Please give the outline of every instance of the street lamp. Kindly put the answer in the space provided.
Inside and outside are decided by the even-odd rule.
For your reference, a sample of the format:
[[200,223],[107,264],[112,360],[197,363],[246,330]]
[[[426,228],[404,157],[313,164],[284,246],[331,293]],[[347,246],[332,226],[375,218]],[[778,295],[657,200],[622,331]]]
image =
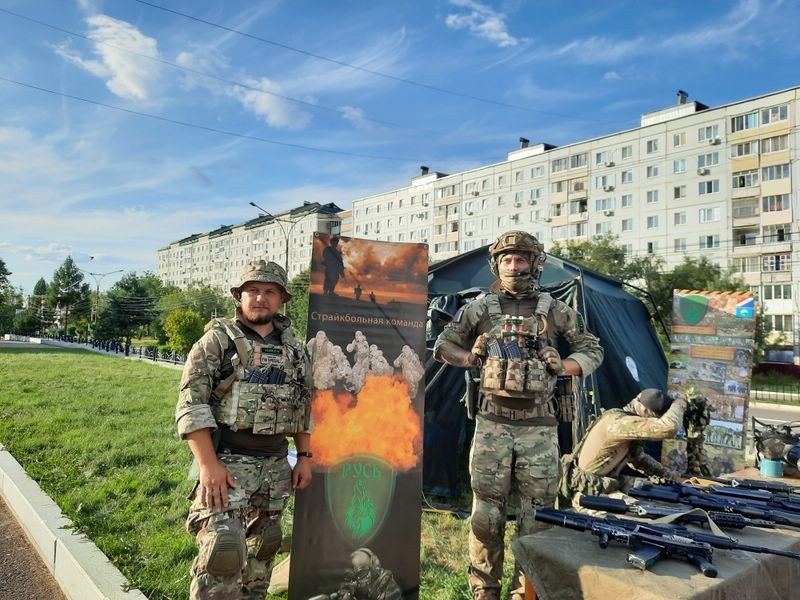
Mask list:
[[[78,268],[78,270],[91,276],[92,276],[96,284],[96,291],[95,306],[93,312],[93,317],[92,322],[96,324],[99,307],[99,290],[100,282],[105,277],[116,273],[120,273],[125,270],[121,269],[105,273],[97,273]],[[91,261],[94,257],[90,257]]]
[[[302,216],[300,219],[294,220],[277,217],[252,201],[248,203],[262,212],[276,222],[277,222],[281,229],[285,238],[285,262],[284,266],[287,278],[289,277],[289,255],[290,239],[291,233],[294,228],[302,219]],[[288,231],[283,224],[284,222],[290,224]]]

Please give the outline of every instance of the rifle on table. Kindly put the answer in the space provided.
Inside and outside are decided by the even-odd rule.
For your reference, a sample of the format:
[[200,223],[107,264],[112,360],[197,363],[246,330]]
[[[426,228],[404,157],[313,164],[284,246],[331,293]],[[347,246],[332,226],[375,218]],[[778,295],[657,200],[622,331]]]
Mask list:
[[782,494],[793,495],[797,496],[796,500],[800,502],[800,487],[796,487],[785,483],[735,478],[723,478],[704,476],[700,478],[722,484],[728,487],[736,489],[740,488],[744,489],[759,490]]
[[754,506],[769,509],[779,510],[789,512],[800,516],[800,499],[796,500],[780,494],[758,490],[736,489],[723,486],[699,486],[676,483],[665,485],[657,485],[649,484],[660,491],[673,492],[677,493],[681,496],[712,496],[726,500],[746,502]]
[[[617,514],[628,514],[642,518],[655,519],[682,514],[678,522],[688,522],[695,523],[701,526],[707,524],[706,518],[699,514],[692,514],[680,509],[664,507],[651,503],[643,502],[627,503],[623,500],[606,496],[581,495],[579,502],[582,507]],[[763,528],[775,528],[775,522],[766,520],[749,518],[740,514],[716,511],[708,511],[707,515],[716,525],[723,528],[740,529],[749,526]]]
[[763,502],[748,501],[724,496],[701,492],[688,486],[677,485],[673,486],[658,486],[650,484],[645,484],[640,487],[632,488],[628,491],[629,495],[636,498],[683,504],[708,511],[736,513],[751,518],[772,521],[778,524],[800,527],[800,514],[790,511],[777,509]]
[[696,541],[674,534],[656,530],[646,524],[620,519],[603,519],[552,509],[538,509],[535,513],[535,520],[583,532],[588,530],[599,538],[599,546],[605,550],[612,540],[631,548],[627,558],[628,563],[644,571],[658,560],[664,558],[674,558],[694,564],[706,577],[716,577],[718,571],[711,563],[713,550],[710,544]]

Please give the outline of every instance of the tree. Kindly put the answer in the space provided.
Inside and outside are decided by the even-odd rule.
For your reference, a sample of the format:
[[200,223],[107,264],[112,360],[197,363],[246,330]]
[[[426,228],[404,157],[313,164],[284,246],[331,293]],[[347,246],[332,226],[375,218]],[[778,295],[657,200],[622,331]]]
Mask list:
[[4,261],[1,257],[0,260],[0,290],[10,285],[9,281],[9,277],[12,273],[8,270]]
[[181,354],[187,354],[193,345],[203,334],[205,320],[198,312],[191,308],[178,308],[169,313],[164,323],[164,330],[167,336],[167,344],[170,349]]
[[[165,293],[159,300],[157,305],[160,315],[157,326],[159,333],[164,331],[166,317],[179,308],[191,308],[201,316],[205,323],[213,318],[232,315],[235,309],[233,298],[218,288],[203,284],[190,284],[186,290],[175,288],[165,289]],[[165,334],[164,341],[167,339]]]
[[42,297],[46,296],[47,292],[47,283],[43,276],[41,277],[34,286],[33,291],[33,296]]
[[293,326],[300,340],[305,340],[307,332],[307,322],[309,302],[308,297],[308,292],[310,281],[310,269],[306,269],[297,274],[288,284],[288,291],[293,297],[286,305],[286,315],[290,317]]
[[107,303],[99,312],[95,336],[99,339],[105,339],[123,337],[128,345],[136,329],[142,327],[150,325],[159,315],[156,305],[164,288],[158,277],[151,273],[147,272],[140,276],[133,272],[125,275],[108,290],[106,297]]
[[23,304],[23,295],[21,289],[16,289],[10,285],[0,286],[0,334],[9,332],[13,332],[13,322],[18,309],[22,308]]
[[11,330],[15,333],[23,335],[34,335],[40,331],[40,319],[38,314],[33,310],[27,310],[14,316],[12,322]]
[[663,266],[663,259],[650,254],[643,256],[628,256],[624,247],[618,241],[618,236],[611,233],[588,240],[570,240],[563,244],[556,242],[548,252],[554,256],[570,260],[593,270],[624,282],[636,284],[644,281],[647,275],[657,271]]
[[84,283],[84,275],[76,266],[71,256],[67,256],[63,264],[54,272],[53,278],[48,287],[47,294],[47,302],[49,307],[62,309],[64,318],[64,329],[66,333],[71,308],[75,317],[88,315],[91,307],[90,293],[91,294],[89,283]]

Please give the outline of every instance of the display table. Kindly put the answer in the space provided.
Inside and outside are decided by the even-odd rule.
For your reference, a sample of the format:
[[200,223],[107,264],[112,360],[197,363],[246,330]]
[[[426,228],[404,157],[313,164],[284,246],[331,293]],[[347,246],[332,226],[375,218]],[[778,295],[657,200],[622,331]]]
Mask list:
[[[705,578],[694,565],[671,559],[660,560],[645,573],[626,563],[629,549],[613,542],[604,550],[599,547],[597,537],[588,532],[583,533],[558,527],[519,538],[512,545],[515,556],[527,577],[531,580],[540,600],[649,600],[653,599],[752,600],[787,600],[800,598],[800,560],[783,557],[732,550],[714,549],[713,562],[719,572],[716,578]],[[800,552],[800,531],[747,528],[725,532],[744,544]]]

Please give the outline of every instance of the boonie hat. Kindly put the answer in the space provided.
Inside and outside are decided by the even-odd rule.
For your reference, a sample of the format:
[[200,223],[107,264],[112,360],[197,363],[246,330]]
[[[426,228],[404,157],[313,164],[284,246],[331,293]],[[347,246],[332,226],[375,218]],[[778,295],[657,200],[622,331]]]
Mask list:
[[286,301],[290,300],[293,296],[288,292],[287,285],[287,274],[283,267],[272,261],[268,262],[261,260],[255,260],[248,263],[245,267],[240,277],[238,285],[229,289],[231,293],[235,298],[246,283],[251,282],[273,283],[279,285],[283,290],[286,295]]

